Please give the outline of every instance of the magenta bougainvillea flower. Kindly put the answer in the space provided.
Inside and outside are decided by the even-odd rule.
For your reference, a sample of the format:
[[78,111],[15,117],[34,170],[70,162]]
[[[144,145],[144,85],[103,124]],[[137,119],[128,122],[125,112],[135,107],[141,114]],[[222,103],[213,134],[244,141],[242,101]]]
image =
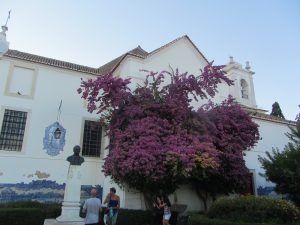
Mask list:
[[[129,90],[130,79],[123,79],[119,77],[115,77],[110,73],[98,77],[94,80],[82,81],[81,86],[78,91],[88,103],[88,111],[100,113],[100,122],[107,124],[107,133],[110,140],[109,149],[109,154],[105,160],[103,170],[106,176],[110,176],[116,182],[120,184],[126,184],[141,191],[155,192],[161,189],[168,193],[173,192],[182,182],[194,177],[199,178],[199,171],[213,171],[224,176],[226,180],[231,180],[234,174],[248,172],[243,161],[243,151],[254,145],[258,137],[257,125],[251,121],[251,119],[231,98],[219,105],[210,104],[196,111],[190,105],[192,101],[215,96],[218,85],[222,82],[232,86],[233,83],[222,70],[223,66],[215,66],[211,63],[204,68],[201,74],[196,76],[188,73],[180,73],[178,69],[171,73],[166,71],[156,73],[149,71],[145,71],[146,73],[144,85],[133,90]],[[236,166],[229,173],[223,166],[224,162],[231,166]]]

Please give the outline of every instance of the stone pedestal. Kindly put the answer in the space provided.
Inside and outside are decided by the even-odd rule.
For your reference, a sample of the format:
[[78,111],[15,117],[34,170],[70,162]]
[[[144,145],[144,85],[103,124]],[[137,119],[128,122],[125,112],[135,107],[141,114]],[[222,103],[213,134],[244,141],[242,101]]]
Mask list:
[[79,146],[74,146],[74,154],[66,159],[70,162],[65,189],[64,198],[62,205],[62,211],[60,216],[55,219],[47,219],[44,221],[44,225],[84,225],[84,219],[79,216],[80,210],[80,203],[81,181],[81,177],[82,177],[80,165],[84,162],[83,158],[79,156],[80,148]]
[[58,221],[55,219],[45,219],[44,224],[45,225],[84,225],[84,221],[79,222],[73,221],[74,222],[63,221],[65,222]]
[[61,216],[57,217],[56,220],[61,222],[68,221],[83,221],[83,219],[79,216],[80,210],[80,202],[81,180],[81,176],[80,166],[76,165],[70,165],[65,189],[64,200],[62,205],[62,209]]

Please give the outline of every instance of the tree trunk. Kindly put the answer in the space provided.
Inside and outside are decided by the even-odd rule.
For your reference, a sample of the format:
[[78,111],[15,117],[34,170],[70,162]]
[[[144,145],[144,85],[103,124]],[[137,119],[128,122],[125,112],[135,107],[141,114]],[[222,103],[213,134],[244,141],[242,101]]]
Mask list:
[[150,210],[154,207],[152,205],[153,197],[152,193],[145,191],[143,193],[145,206],[146,208],[146,210]]
[[204,211],[206,212],[208,208],[207,206],[208,194],[206,191],[201,192],[203,191],[199,190],[201,189],[196,186],[198,185],[194,185],[195,187],[196,192],[198,196],[202,201],[204,206]]

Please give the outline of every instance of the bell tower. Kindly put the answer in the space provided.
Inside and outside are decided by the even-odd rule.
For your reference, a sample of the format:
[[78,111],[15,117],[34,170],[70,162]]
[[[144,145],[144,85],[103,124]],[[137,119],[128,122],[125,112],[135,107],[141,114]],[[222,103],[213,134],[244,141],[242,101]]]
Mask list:
[[254,73],[251,69],[249,62],[247,60],[245,68],[240,64],[234,61],[232,56],[230,56],[230,60],[228,64],[225,66],[224,70],[227,74],[227,75],[230,79],[234,80],[234,85],[229,87],[229,94],[233,96],[237,101],[239,103],[247,107],[253,108],[257,108],[254,89],[253,81],[253,77]]

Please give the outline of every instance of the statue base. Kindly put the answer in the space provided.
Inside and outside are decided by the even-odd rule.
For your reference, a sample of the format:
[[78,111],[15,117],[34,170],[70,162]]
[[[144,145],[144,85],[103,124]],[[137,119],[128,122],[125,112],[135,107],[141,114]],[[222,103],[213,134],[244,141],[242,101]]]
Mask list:
[[59,221],[55,219],[45,219],[44,224],[45,225],[84,225],[84,221],[83,220],[81,221]]
[[[67,206],[62,206],[62,212],[60,216],[55,219],[46,219],[45,218],[44,225],[84,225],[84,218],[81,218],[79,215],[80,208],[77,206],[76,205],[78,204],[72,204],[64,202],[63,205],[69,205]],[[72,205],[74,206],[71,206]]]
[[73,203],[63,202],[63,204],[61,214],[60,216],[55,219],[60,222],[69,221],[67,222],[76,221],[83,221],[84,219],[79,216],[80,209],[79,204],[80,203]]

